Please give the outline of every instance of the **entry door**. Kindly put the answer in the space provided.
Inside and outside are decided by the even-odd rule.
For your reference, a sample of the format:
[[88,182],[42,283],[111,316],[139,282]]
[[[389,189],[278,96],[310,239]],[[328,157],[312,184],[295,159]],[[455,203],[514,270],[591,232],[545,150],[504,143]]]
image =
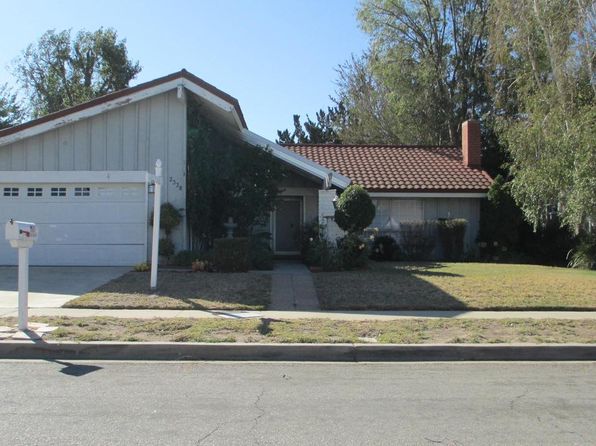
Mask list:
[[281,254],[295,254],[300,252],[301,238],[302,206],[302,199],[299,197],[283,197],[279,202],[276,208],[275,219],[275,252]]

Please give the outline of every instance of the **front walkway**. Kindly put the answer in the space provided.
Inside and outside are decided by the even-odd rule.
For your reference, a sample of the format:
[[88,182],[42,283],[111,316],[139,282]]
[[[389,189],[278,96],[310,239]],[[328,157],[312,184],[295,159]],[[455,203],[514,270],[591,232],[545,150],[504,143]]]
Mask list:
[[312,274],[304,264],[298,261],[284,260],[276,261],[274,270],[270,272],[272,278],[271,301],[270,310],[277,311],[287,311],[294,310],[301,311],[316,310],[320,309],[318,299],[316,293]]

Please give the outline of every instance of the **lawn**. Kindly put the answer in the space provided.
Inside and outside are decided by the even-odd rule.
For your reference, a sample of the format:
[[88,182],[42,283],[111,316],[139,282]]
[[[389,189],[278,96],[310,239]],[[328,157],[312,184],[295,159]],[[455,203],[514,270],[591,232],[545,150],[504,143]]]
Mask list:
[[[520,319],[502,320],[440,319],[421,319],[386,321],[340,321],[325,319],[278,320],[264,319],[235,320],[223,319],[195,319],[187,318],[165,319],[124,319],[104,317],[80,318],[54,317],[33,317],[33,321],[47,323],[58,328],[43,338],[54,341],[142,341],[288,343],[390,343],[405,344],[458,343],[596,343],[596,320],[528,320]],[[0,318],[0,325],[16,325],[16,318]]]
[[157,291],[149,288],[149,273],[130,272],[80,297],[66,303],[63,307],[76,308],[129,309],[224,309],[263,310],[269,305],[271,292],[271,277],[265,274],[245,273],[202,273],[163,271],[159,273]]
[[590,271],[532,265],[491,264],[483,263],[427,263],[371,262],[369,269],[361,271],[318,273],[314,275],[315,285],[322,308],[333,310],[592,310],[596,310],[596,271]]

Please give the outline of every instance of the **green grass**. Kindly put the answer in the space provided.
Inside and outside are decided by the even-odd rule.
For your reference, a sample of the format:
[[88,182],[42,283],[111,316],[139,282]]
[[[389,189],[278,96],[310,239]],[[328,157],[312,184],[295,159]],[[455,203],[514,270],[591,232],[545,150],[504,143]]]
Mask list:
[[[124,319],[104,317],[78,318],[58,317],[33,317],[32,321],[46,323],[60,328],[43,337],[47,340],[60,341],[134,341],[211,342],[288,343],[391,343],[404,344],[453,343],[596,343],[596,320],[527,320],[522,319],[500,320],[446,319],[420,319],[385,321],[342,321],[322,319],[279,320],[263,319],[233,320],[216,318],[204,319],[177,318],[173,319]],[[0,325],[16,325],[16,318],[0,318]]]
[[554,310],[596,310],[596,271],[578,270],[532,265],[491,264],[485,263],[426,263],[372,262],[368,270],[314,274],[315,285],[322,308],[336,310]]
[[245,273],[200,273],[163,271],[159,273],[157,290],[151,290],[149,286],[149,273],[130,272],[80,297],[66,303],[63,307],[76,308],[113,309],[218,309],[264,310],[269,305],[271,292],[271,277],[265,274]]

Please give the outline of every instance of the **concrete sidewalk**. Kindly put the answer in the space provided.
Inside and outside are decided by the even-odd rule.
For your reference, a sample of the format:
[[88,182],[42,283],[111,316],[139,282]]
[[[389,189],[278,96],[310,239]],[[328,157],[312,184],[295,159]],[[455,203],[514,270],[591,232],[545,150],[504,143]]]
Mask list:
[[[235,311],[214,310],[210,311],[192,310],[124,310],[88,309],[56,308],[32,308],[28,311],[30,316],[94,317],[101,316],[107,317],[148,319],[153,318],[223,318],[234,319],[258,318],[294,320],[295,319],[321,319],[362,321],[367,320],[389,320],[443,318],[466,319],[559,319],[582,320],[596,320],[596,311],[441,311],[371,311],[367,312],[333,311]],[[17,317],[17,308],[0,308],[0,317]]]

